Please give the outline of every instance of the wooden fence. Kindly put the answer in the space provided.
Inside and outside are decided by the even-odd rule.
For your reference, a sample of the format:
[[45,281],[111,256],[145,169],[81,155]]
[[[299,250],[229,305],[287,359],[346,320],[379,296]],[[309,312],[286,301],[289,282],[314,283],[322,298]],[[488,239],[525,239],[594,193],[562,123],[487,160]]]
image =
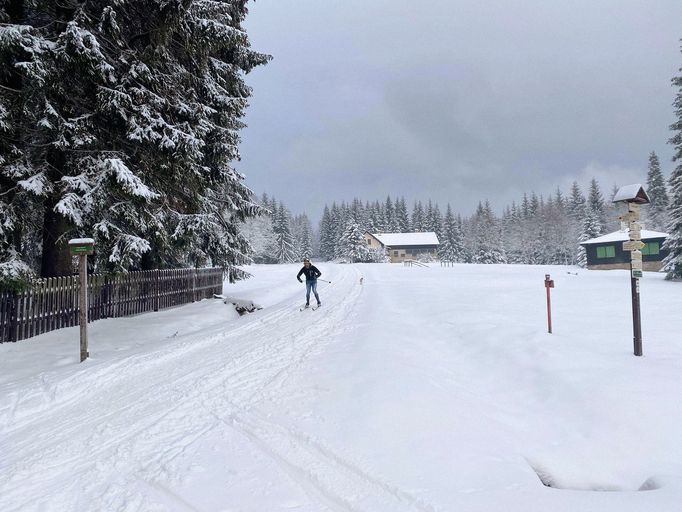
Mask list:
[[[201,269],[159,270],[135,272],[112,276],[92,274],[88,276],[88,299],[89,321],[134,315],[188,303],[222,293],[223,273],[219,268]],[[37,280],[30,288],[20,292],[11,292],[0,290],[0,342],[18,341],[61,328],[78,325],[79,306],[78,302],[79,276],[68,276]]]

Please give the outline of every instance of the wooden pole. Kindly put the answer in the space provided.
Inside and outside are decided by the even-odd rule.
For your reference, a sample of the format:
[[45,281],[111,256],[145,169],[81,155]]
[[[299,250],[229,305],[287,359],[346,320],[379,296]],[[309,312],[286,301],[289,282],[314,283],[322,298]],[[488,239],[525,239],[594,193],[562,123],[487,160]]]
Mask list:
[[89,357],[88,348],[87,330],[88,310],[87,275],[87,255],[82,253],[79,257],[80,285],[79,310],[80,336],[80,362],[84,361]]
[[551,305],[550,290],[554,285],[553,281],[551,279],[548,273],[545,277],[546,298],[547,304],[547,311],[548,329],[548,333],[552,333]]
[[643,351],[641,325],[640,299],[639,286],[639,279],[631,277],[632,312],[633,314],[633,336],[634,356],[643,356]]

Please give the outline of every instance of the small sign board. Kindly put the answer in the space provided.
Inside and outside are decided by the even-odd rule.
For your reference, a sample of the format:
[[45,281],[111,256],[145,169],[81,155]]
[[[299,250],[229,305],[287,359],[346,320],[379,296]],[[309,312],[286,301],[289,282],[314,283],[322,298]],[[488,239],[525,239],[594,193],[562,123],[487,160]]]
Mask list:
[[632,260],[642,260],[642,252],[639,250],[632,250],[634,251],[630,251],[631,259]]
[[631,269],[634,270],[642,270],[643,268],[643,264],[641,260],[631,260]]
[[627,202],[628,208],[628,212],[635,213],[639,214],[641,210],[640,204],[635,203],[633,202],[629,202],[628,204]]
[[75,256],[86,255],[90,255],[94,253],[94,240],[90,238],[83,238],[81,239],[75,239],[69,240],[69,247],[71,255]]
[[628,212],[624,214],[619,216],[618,215],[618,220],[622,222],[630,223],[633,222],[640,220],[640,216],[639,212]]
[[631,273],[632,277],[633,278],[638,279],[643,277],[643,273],[641,269],[632,269]]
[[639,250],[645,247],[645,243],[640,240],[629,240],[631,241],[624,242],[623,245],[623,250],[626,251],[634,251]]

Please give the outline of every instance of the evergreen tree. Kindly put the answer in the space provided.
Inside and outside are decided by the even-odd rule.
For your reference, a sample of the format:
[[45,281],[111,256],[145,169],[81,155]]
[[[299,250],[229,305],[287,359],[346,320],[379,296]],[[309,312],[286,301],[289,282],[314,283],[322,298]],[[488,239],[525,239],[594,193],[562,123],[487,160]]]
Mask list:
[[[584,242],[593,238],[595,238],[601,235],[601,226],[597,212],[588,207],[585,216],[583,220],[582,231],[578,239],[578,242]],[[579,245],[576,261],[579,266],[584,268],[587,264],[586,252],[583,246]]]
[[[215,264],[225,268],[231,280],[242,275],[233,266],[248,262],[248,243],[238,230],[242,220],[259,212],[255,201],[231,163],[238,159],[239,132],[250,92],[242,76],[269,58],[251,50],[242,24],[247,13],[246,1],[160,2],[153,0],[119,2],[95,1],[87,2],[24,2],[20,19],[13,19],[3,3],[1,16],[8,21],[0,37],[4,73],[2,85],[14,84],[11,100],[0,103],[0,118],[10,116],[1,135],[4,145],[19,144],[11,159],[0,162],[0,175],[9,178],[16,193],[5,197],[3,209],[14,213],[23,198],[18,180],[30,186],[33,210],[42,213],[41,273],[46,276],[71,273],[71,260],[63,240],[80,235],[95,236],[97,247],[95,263],[100,269],[121,270],[166,266]],[[22,117],[14,116],[20,104]]]
[[656,153],[652,151],[649,157],[649,162],[647,178],[647,193],[650,199],[650,203],[646,209],[646,223],[648,228],[657,231],[663,231],[667,228],[668,222],[668,211],[669,199],[665,182]]
[[385,201],[384,210],[384,215],[386,228],[386,232],[394,233],[399,231],[395,208],[394,207],[390,195],[389,195]]
[[412,232],[421,232],[425,231],[424,226],[424,210],[421,201],[419,201],[414,204],[411,222]]
[[352,218],[348,223],[340,240],[340,247],[338,256],[342,258],[348,258],[351,263],[368,261],[369,257],[369,250],[367,243],[359,226]]
[[398,232],[406,233],[410,231],[410,225],[406,202],[404,197],[402,197],[398,200],[397,200],[395,209],[396,217],[397,228]]
[[461,230],[461,226],[455,218],[450,205],[448,203],[443,223],[442,233],[440,237],[439,256],[442,261],[461,262],[465,261],[463,242],[463,236]]
[[312,226],[306,214],[301,214],[297,219],[298,230],[296,244],[298,251],[299,258],[311,258],[313,254],[313,247]]
[[587,206],[593,213],[599,225],[599,234],[604,233],[607,224],[606,219],[606,209],[603,197],[598,183],[596,179],[592,177],[590,184],[589,192],[587,202]]
[[672,80],[673,84],[678,90],[673,104],[676,118],[676,122],[672,124],[670,128],[673,132],[673,136],[669,139],[669,143],[673,145],[674,149],[673,161],[678,163],[670,178],[670,192],[668,232],[669,236],[663,246],[670,252],[664,261],[664,269],[667,273],[666,279],[682,279],[682,67],[681,74]]
[[246,219],[243,226],[240,230],[249,242],[251,249],[252,258],[255,263],[276,263],[273,253],[275,245],[275,237],[273,227],[273,214],[270,208],[270,200],[267,194],[263,194],[260,203],[262,207],[259,215]]
[[281,201],[274,218],[273,227],[275,242],[273,253],[275,260],[279,263],[291,263],[296,261],[300,258],[297,253],[290,226],[290,215]]
[[331,213],[329,207],[325,205],[319,229],[320,241],[320,255],[326,260],[330,260],[334,258],[335,250],[335,238],[334,240],[335,233]]
[[506,263],[506,256],[498,223],[487,199],[484,206],[479,202],[474,218],[473,226],[474,236],[474,247],[473,262],[478,263],[491,264]]

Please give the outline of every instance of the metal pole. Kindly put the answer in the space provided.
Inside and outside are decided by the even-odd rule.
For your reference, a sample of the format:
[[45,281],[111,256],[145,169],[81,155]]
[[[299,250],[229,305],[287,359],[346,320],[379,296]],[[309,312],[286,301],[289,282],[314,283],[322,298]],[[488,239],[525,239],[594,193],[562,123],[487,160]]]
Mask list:
[[633,316],[633,334],[634,355],[639,356],[643,356],[641,325],[640,302],[639,283],[639,279],[631,277],[632,310]]
[[88,351],[87,328],[88,311],[87,276],[87,255],[82,253],[79,257],[80,285],[79,310],[80,336],[80,363],[86,360],[89,355]]

